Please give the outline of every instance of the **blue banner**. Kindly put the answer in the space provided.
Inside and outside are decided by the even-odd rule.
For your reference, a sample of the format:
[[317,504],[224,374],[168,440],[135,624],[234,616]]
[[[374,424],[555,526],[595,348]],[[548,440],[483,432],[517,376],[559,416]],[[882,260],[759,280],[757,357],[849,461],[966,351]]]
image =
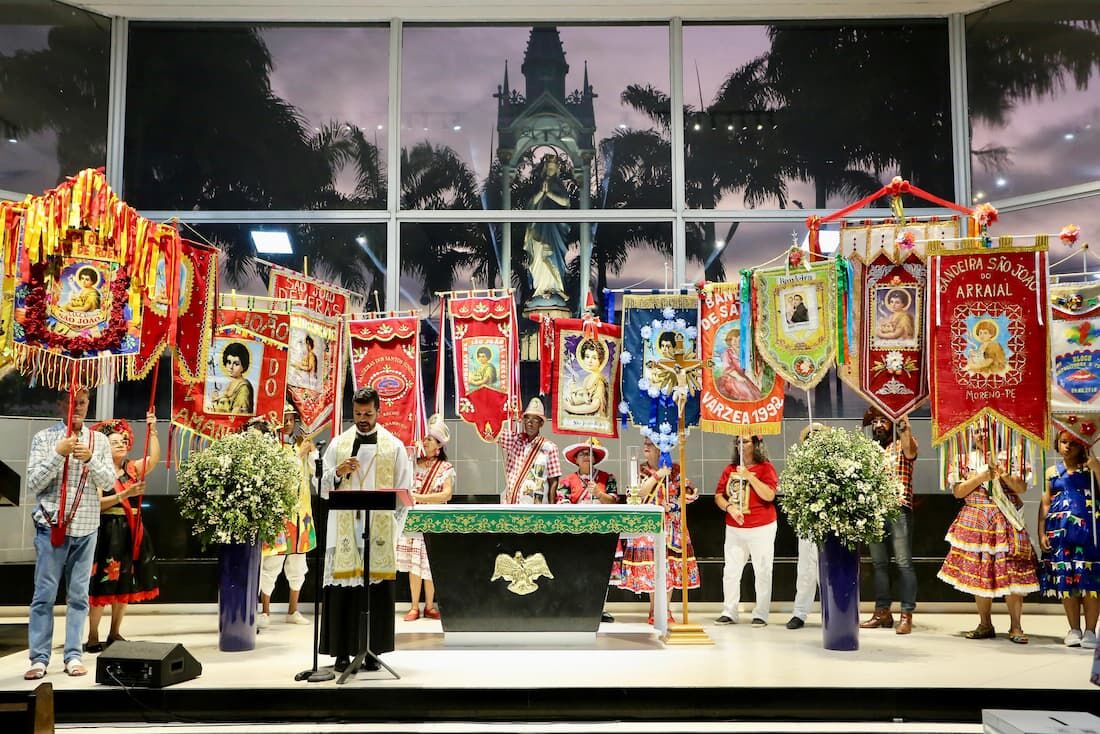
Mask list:
[[[675,435],[678,422],[677,408],[674,399],[677,386],[677,377],[672,365],[678,355],[694,360],[699,358],[699,298],[694,293],[626,293],[623,298],[622,336],[623,344],[621,381],[623,401],[619,408],[624,421],[628,418],[636,426],[648,428],[657,433]],[[685,427],[698,426],[700,414],[699,392],[697,384],[690,389],[685,409]]]

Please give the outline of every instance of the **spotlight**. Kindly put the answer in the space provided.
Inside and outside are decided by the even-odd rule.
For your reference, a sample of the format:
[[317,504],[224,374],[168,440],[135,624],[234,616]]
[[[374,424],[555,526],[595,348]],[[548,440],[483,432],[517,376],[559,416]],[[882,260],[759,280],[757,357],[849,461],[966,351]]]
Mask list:
[[1008,183],[1006,179],[1002,177],[998,177],[995,182],[995,185],[1000,188],[1006,187]]
[[255,247],[256,253],[267,254],[293,254],[293,248],[287,231],[275,231],[253,230],[250,235]]
[[364,247],[368,245],[368,238],[364,235],[357,235],[355,240],[359,246]]
[[726,242],[722,239],[716,239],[715,244],[715,248],[716,250],[720,250],[724,247],[725,243]]
[[1076,137],[1074,133],[1070,132],[1068,132],[1064,134],[1064,140],[1069,141],[1073,141]]
[[696,132],[697,131],[701,130],[701,126],[699,123],[695,123],[693,126],[693,128]]
[[452,130],[456,132],[461,131],[463,126],[456,124],[452,126]]

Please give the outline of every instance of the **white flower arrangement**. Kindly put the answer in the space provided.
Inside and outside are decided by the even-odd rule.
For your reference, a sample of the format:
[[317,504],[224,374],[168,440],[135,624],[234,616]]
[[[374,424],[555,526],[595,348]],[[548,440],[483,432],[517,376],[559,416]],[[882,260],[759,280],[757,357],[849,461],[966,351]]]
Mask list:
[[254,430],[229,434],[190,456],[180,467],[178,476],[179,490],[178,502],[182,516],[193,522],[193,531],[205,546],[211,543],[272,543],[284,526],[284,520],[294,511],[300,480],[300,465],[292,449],[282,445],[274,438]]
[[861,432],[833,428],[812,433],[807,440],[789,450],[785,467],[779,478],[780,501],[797,536],[818,543],[831,534],[852,549],[862,543],[881,542],[887,522],[896,518],[900,511],[899,498],[903,489],[900,481],[887,466],[885,450]]

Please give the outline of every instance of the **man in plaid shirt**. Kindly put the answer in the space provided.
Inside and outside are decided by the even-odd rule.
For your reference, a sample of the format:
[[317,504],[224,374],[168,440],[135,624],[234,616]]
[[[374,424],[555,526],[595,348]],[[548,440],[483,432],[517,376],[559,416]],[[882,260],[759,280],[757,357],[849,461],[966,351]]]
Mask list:
[[903,417],[895,424],[873,406],[864,416],[863,426],[871,425],[873,439],[885,449],[888,470],[893,471],[904,487],[900,498],[901,512],[898,518],[887,525],[886,534],[882,542],[868,544],[874,568],[875,610],[871,618],[861,624],[862,628],[890,628],[895,626],[891,611],[892,600],[890,588],[889,565],[891,550],[898,568],[900,584],[900,620],[895,630],[896,634],[909,634],[912,629],[913,612],[916,604],[917,580],[912,560],[912,524],[913,474],[919,446],[912,435],[908,419]]
[[[38,501],[34,511],[36,563],[29,623],[29,648],[31,667],[24,676],[30,681],[44,677],[51,653],[53,634],[53,608],[62,573],[67,577],[67,607],[64,652],[65,672],[72,676],[84,675],[87,671],[81,663],[81,640],[89,605],[88,590],[100,516],[99,493],[113,485],[115,474],[107,437],[83,425],[89,404],[89,391],[80,388],[73,399],[72,433],[62,420],[35,434],[32,440],[27,475],[27,489]],[[56,548],[51,541],[51,524],[65,523],[65,540]],[[70,396],[66,392],[59,397],[59,410],[67,412]],[[66,478],[64,507],[60,507],[62,476]]]
[[501,499],[503,504],[541,504],[554,501],[561,473],[559,453],[556,445],[541,436],[540,432],[545,420],[545,411],[540,398],[532,398],[522,417],[522,428],[516,432],[502,431],[497,440],[503,451],[505,463],[505,487]]

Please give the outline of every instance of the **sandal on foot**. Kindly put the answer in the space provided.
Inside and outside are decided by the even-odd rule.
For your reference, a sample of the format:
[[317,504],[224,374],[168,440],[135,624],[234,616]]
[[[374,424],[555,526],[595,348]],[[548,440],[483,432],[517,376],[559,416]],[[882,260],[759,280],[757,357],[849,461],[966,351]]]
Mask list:
[[963,638],[974,640],[987,639],[993,639],[997,636],[994,627],[979,624],[974,630],[963,632]]
[[426,608],[424,611],[423,616],[428,619],[439,620],[441,619],[441,615],[437,607],[433,607],[431,608]]
[[1029,639],[1027,635],[1021,631],[1016,633],[1009,633],[1008,638],[1012,643],[1017,644],[1025,645],[1029,643]]
[[47,667],[45,663],[40,662],[36,662],[24,673],[24,680],[38,680],[44,678],[47,672]]
[[65,662],[65,673],[71,677],[78,677],[87,675],[88,671],[83,665],[81,661],[77,659],[73,659]]
[[420,617],[420,612],[418,608],[414,608],[409,611],[404,617],[404,621],[408,622],[417,621]]
[[84,653],[102,653],[106,645],[102,642],[98,641],[94,642],[90,641],[85,643],[82,648]]

